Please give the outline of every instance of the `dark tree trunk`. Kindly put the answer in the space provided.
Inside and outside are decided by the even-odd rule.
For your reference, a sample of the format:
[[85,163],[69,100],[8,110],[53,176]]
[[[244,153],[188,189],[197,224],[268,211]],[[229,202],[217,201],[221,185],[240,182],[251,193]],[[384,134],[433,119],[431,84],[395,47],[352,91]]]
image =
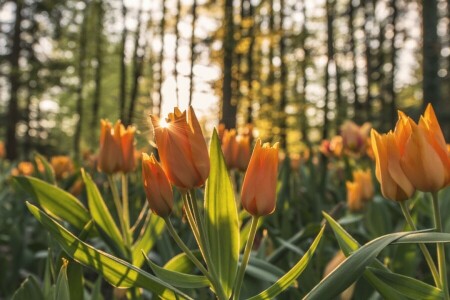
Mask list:
[[8,118],[6,136],[6,159],[13,160],[17,158],[17,148],[16,127],[19,120],[18,94],[20,87],[20,76],[19,63],[21,48],[21,32],[22,12],[23,4],[22,0],[16,0],[16,6],[13,39],[11,53],[9,58],[10,62],[11,70],[9,78],[10,86],[10,98],[8,106]]
[[424,108],[428,103],[432,103],[439,116],[439,104],[441,101],[440,96],[440,80],[438,75],[440,52],[440,45],[437,33],[437,23],[438,19],[437,4],[437,0],[422,0],[423,26],[423,98]]
[[358,75],[357,57],[356,48],[356,42],[354,36],[355,29],[354,26],[354,22],[356,10],[353,4],[353,0],[349,0],[349,22],[348,20],[350,50],[352,54],[352,72],[351,76],[353,88],[353,97],[354,101],[353,105],[354,109],[354,116],[357,117],[359,116],[362,110],[362,106],[359,98],[358,91],[357,77]]
[[162,87],[164,79],[163,63],[164,61],[164,45],[165,27],[166,5],[165,0],[162,0],[162,17],[160,23],[160,40],[161,46],[159,58],[159,73],[158,94],[159,98],[158,107],[158,111],[157,116],[161,116],[162,105],[163,101],[162,92]]
[[123,24],[121,44],[120,52],[120,86],[119,105],[120,103],[119,110],[119,118],[125,122],[125,116],[126,107],[125,109],[126,101],[126,64],[125,60],[126,44],[127,33],[126,22],[125,23],[127,13],[127,9],[125,5],[125,0],[122,0],[122,16]]
[[332,8],[333,4],[329,2],[335,0],[326,0],[327,28],[327,60],[325,74],[325,84],[324,82],[325,90],[325,100],[323,114],[324,112],[323,122],[322,135],[322,139],[326,139],[328,137],[329,125],[329,121],[328,117],[329,109],[330,93],[329,89],[330,79],[330,74],[329,70],[330,66],[333,62],[334,51],[333,42],[333,17]]
[[87,24],[88,22],[87,17],[88,9],[86,4],[83,13],[83,17],[80,30],[79,39],[79,46],[78,69],[78,74],[79,82],[76,91],[77,98],[76,107],[76,112],[79,117],[77,122],[76,127],[74,138],[74,155],[76,160],[79,160],[80,156],[80,146],[81,140],[82,124],[84,120],[83,115],[83,101],[84,103],[83,94],[85,67],[87,35]]
[[224,47],[223,65],[224,71],[222,94],[223,94],[222,103],[222,110],[221,123],[223,123],[227,129],[234,128],[236,127],[236,123],[237,103],[233,102],[232,95],[232,68],[233,60],[234,40],[233,33],[234,35],[233,12],[233,0],[225,0],[225,16],[224,20],[225,24],[225,31],[223,47]]
[[303,0],[301,10],[304,20],[302,27],[300,42],[301,47],[304,51],[304,55],[303,60],[300,65],[301,72],[300,73],[302,85],[301,93],[300,98],[300,106],[299,111],[301,134],[302,132],[302,140],[306,143],[308,143],[308,121],[306,116],[307,100],[307,94],[306,92],[308,84],[308,76],[306,76],[306,71],[308,63],[310,56],[310,51],[306,44],[306,40],[308,35],[306,23],[307,19],[306,8],[306,1],[308,0]]
[[138,17],[138,22],[135,34],[133,61],[133,79],[131,92],[130,97],[130,104],[128,112],[128,116],[126,124],[129,125],[133,123],[134,116],[136,103],[139,89],[139,80],[142,74],[143,64],[143,60],[145,52],[146,45],[145,44],[144,49],[140,46],[139,41],[141,36],[142,26],[142,11],[143,13],[142,4],[142,0],[140,2]]
[[190,70],[189,77],[190,86],[189,87],[189,105],[193,104],[192,103],[193,98],[194,82],[194,78],[193,69],[195,62],[196,55],[195,50],[195,33],[197,14],[197,1],[193,0],[192,11],[192,24],[190,48],[191,52]]
[[[95,70],[94,81],[95,86],[93,104],[92,109],[93,113],[91,123],[91,128],[95,128],[98,127],[99,121],[99,111],[101,103],[101,90],[103,62],[103,53],[102,49],[103,45],[103,40],[102,36],[103,32],[103,22],[104,10],[102,0],[97,0],[96,5],[97,3],[96,30],[95,57],[97,65]],[[95,130],[92,130],[93,142],[95,139]]]
[[364,8],[365,16],[365,24],[364,28],[365,36],[365,48],[366,70],[366,76],[367,86],[366,97],[364,105],[364,109],[366,118],[369,122],[372,118],[371,111],[371,107],[372,95],[371,90],[373,78],[372,77],[373,70],[372,69],[372,58],[370,42],[371,42],[371,30],[372,28],[368,25],[371,20],[373,25],[373,9],[372,4],[370,0],[364,0],[365,2]]
[[175,49],[174,66],[174,70],[175,88],[176,105],[179,106],[179,91],[178,76],[178,72],[177,68],[178,64],[178,60],[179,40],[179,33],[178,26],[180,21],[181,13],[181,0],[177,0],[177,11],[175,23]]
[[284,20],[284,0],[280,0],[280,35],[281,33],[279,44],[281,62],[280,71],[280,94],[279,115],[280,137],[280,148],[286,151],[287,149],[287,117],[286,113],[287,97],[287,88],[288,90],[287,76],[286,51],[286,38],[285,33],[283,28]]
[[392,27],[393,33],[391,43],[391,62],[392,68],[389,80],[388,89],[390,96],[390,110],[389,108],[390,113],[389,118],[390,124],[392,129],[395,125],[397,120],[397,112],[396,97],[395,86],[396,64],[397,49],[396,46],[395,41],[397,34],[397,23],[398,9],[396,4],[397,0],[391,0],[392,14]]
[[254,60],[253,61],[255,38],[255,31],[254,33],[255,23],[256,19],[254,15],[254,9],[253,5],[250,0],[247,0],[246,8],[247,6],[248,10],[246,14],[246,18],[248,18],[250,26],[249,28],[246,28],[248,34],[246,34],[250,41],[249,48],[247,52],[247,65],[246,80],[248,83],[247,102],[247,108],[246,123],[250,125],[253,121],[253,112],[252,105],[254,98],[253,90],[253,86]]

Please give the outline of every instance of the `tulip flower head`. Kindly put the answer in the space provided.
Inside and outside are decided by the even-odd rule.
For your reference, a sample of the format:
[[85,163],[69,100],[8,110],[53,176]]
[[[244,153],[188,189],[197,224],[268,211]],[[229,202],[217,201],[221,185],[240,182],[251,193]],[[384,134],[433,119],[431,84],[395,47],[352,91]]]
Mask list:
[[205,140],[202,133],[200,125],[191,106],[188,113],[182,112],[177,108],[174,109],[174,113],[169,114],[167,118],[162,120],[164,124],[162,124],[159,118],[155,116],[151,116],[157,146],[163,169],[171,182],[176,186],[183,189],[189,189],[202,186],[209,175],[210,167],[209,156]]
[[349,210],[353,212],[357,212],[361,211],[364,207],[363,196],[363,188],[360,182],[354,181],[356,182],[347,181],[346,183],[347,197],[347,206]]
[[73,173],[74,169],[74,166],[72,161],[70,157],[66,156],[56,156],[52,157],[50,162],[55,173],[55,177],[58,179],[66,178],[68,176]]
[[142,175],[145,191],[150,208],[154,213],[161,217],[166,217],[171,214],[173,207],[173,194],[171,186],[167,177],[159,163],[156,160],[153,154],[149,155],[143,152],[142,157]]
[[417,124],[410,118],[403,113],[399,111],[399,118],[395,130],[395,137],[400,149],[401,163],[401,167],[411,183],[418,190],[426,192],[435,192],[447,186],[450,182],[450,159],[446,150],[446,144],[432,107],[429,105],[426,110],[424,115],[420,118],[419,124]]
[[400,151],[394,133],[390,132],[386,134],[380,135],[376,130],[372,129],[371,134],[371,142],[376,163],[376,177],[381,185],[381,190],[384,197],[396,201],[404,201],[411,197],[415,190],[405,173],[400,165]]
[[369,201],[373,198],[374,192],[374,188],[372,180],[372,176],[369,168],[366,170],[357,170],[353,172],[353,176],[354,182],[358,184],[361,188],[361,200],[364,201]]
[[111,174],[122,171],[122,172],[127,173],[135,169],[134,150],[134,136],[135,128],[129,125],[126,129],[120,121],[117,121],[113,128],[111,123],[105,120],[101,120],[100,151],[98,165],[98,169],[104,173]]
[[261,146],[261,140],[257,139],[243,182],[241,194],[241,200],[244,209],[254,216],[264,216],[270,214],[275,210],[276,202],[276,189],[277,181],[278,159],[278,142],[272,148],[268,142]]

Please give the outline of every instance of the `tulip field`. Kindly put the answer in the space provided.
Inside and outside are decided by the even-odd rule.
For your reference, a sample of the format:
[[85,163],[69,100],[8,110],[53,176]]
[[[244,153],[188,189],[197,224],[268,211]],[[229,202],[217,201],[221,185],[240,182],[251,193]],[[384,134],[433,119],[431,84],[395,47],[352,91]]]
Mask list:
[[220,124],[208,138],[204,135],[193,107],[183,112],[177,108],[165,118],[151,117],[155,147],[152,153],[137,151],[134,140],[135,127],[101,120],[99,153],[86,155],[79,166],[66,156],[56,156],[48,159],[37,153],[33,161],[14,164],[2,159],[2,207],[0,221],[2,246],[0,291],[12,299],[365,299],[449,299],[448,267],[449,253],[446,243],[450,242],[450,221],[447,217],[450,203],[450,148],[444,138],[433,108],[430,104],[417,122],[400,111],[396,127],[386,133],[379,132],[367,123],[360,127],[351,121],[344,122],[339,135],[301,153],[281,155],[278,144],[265,143],[248,131],[227,130]]

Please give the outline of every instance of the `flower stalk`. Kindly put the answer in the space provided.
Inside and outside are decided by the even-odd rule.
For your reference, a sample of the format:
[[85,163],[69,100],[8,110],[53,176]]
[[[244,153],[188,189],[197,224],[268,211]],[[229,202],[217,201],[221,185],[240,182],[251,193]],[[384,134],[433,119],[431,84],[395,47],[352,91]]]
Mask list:
[[[446,264],[445,249],[443,243],[437,243],[437,255],[439,272],[445,299],[447,300],[450,299],[448,288],[448,284]],[[443,232],[438,199],[438,192],[432,192],[433,214],[435,223],[436,231],[439,232]]]
[[235,283],[233,300],[239,300],[240,292],[243,281],[244,276],[246,267],[248,263],[253,245],[258,226],[258,223],[260,219],[261,218],[257,216],[253,216],[248,238],[242,259],[241,264],[238,271],[236,280]]

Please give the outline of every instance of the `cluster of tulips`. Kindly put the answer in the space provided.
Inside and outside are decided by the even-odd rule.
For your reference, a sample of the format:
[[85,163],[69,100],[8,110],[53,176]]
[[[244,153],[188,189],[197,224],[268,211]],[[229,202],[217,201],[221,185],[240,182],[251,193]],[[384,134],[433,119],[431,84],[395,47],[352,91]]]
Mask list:
[[[399,112],[399,118],[394,130],[382,135],[372,128],[371,135],[372,146],[376,164],[376,176],[381,186],[381,192],[385,198],[399,202],[406,220],[411,228],[417,230],[405,201],[410,199],[416,190],[431,193],[432,197],[435,227],[438,232],[442,232],[442,223],[438,199],[438,192],[450,184],[450,152],[432,106],[428,105],[418,124],[402,112]],[[437,287],[441,288],[445,294],[445,299],[449,299],[444,244],[438,243],[437,250],[438,270],[429,252],[424,244],[419,245],[429,266]]]

